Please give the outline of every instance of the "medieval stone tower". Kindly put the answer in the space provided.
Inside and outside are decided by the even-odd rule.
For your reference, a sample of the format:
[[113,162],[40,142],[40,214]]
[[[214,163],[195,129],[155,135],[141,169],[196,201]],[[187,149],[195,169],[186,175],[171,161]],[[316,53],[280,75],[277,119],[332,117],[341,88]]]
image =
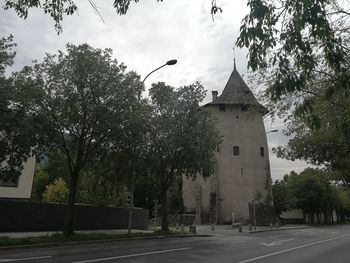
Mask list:
[[263,120],[263,116],[267,113],[267,109],[258,102],[236,69],[236,64],[220,97],[217,91],[212,91],[212,102],[203,106],[217,118],[217,127],[223,139],[220,150],[216,153],[217,165],[216,172],[205,180],[200,175],[194,180],[184,178],[183,187],[183,194],[184,206],[188,212],[196,212],[196,223],[232,223],[232,213],[236,222],[246,223],[250,218],[249,211],[249,202],[272,203],[271,192],[271,182],[268,147]]

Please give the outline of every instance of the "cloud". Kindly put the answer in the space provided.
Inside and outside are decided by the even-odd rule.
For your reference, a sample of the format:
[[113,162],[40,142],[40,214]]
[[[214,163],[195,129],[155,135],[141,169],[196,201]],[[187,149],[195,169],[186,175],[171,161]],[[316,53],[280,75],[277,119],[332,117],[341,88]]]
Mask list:
[[[221,93],[232,71],[234,54],[233,49],[238,34],[241,21],[248,11],[245,0],[236,1],[224,0],[219,2],[223,9],[223,13],[218,13],[213,20],[210,14],[211,1],[195,0],[190,1],[182,0],[157,2],[158,1],[141,1],[137,4],[131,4],[129,12],[126,16],[118,16],[110,1],[100,1],[96,2],[105,22],[101,21],[87,1],[77,1],[79,5],[78,15],[65,17],[63,21],[63,33],[58,36],[54,30],[54,24],[51,18],[39,9],[31,9],[27,20],[20,19],[12,10],[5,11],[0,9],[0,29],[3,36],[13,34],[17,44],[17,55],[13,70],[17,70],[26,65],[30,64],[33,59],[41,60],[46,52],[54,53],[58,50],[64,50],[66,43],[80,44],[87,43],[95,47],[104,48],[112,48],[118,61],[126,64],[129,70],[134,70],[144,77],[152,70],[173,58],[178,59],[178,64],[170,67],[165,67],[160,71],[154,73],[147,79],[146,86],[150,87],[152,82],[163,81],[170,85],[180,86],[200,81],[208,91],[206,101],[211,101],[211,90],[217,90]],[[307,164],[282,161],[271,154],[271,167],[273,179],[279,178],[283,173],[306,166]],[[247,71],[247,50],[235,48],[237,69],[243,76]],[[268,138],[270,145],[278,145],[288,140],[279,134],[269,134]],[[267,129],[277,128],[281,130],[283,125],[279,122],[271,123],[266,120],[265,124]]]

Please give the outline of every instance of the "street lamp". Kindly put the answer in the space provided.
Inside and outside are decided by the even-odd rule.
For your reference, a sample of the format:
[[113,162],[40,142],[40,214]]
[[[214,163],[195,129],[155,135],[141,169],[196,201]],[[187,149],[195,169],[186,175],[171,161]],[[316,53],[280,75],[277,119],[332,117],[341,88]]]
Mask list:
[[146,76],[143,80],[142,82],[143,84],[148,77],[150,75],[156,71],[168,65],[169,66],[174,65],[178,62],[177,61],[176,59],[173,59],[166,62],[166,63],[157,68],[153,70],[149,73]]
[[[133,208],[134,190],[134,186],[135,168],[135,164],[133,161],[133,170],[132,174],[130,192],[131,190],[130,197],[129,213],[128,224],[128,234],[131,234],[132,224],[132,212]],[[177,61],[176,59],[173,59],[166,62],[166,63],[148,73],[144,79],[143,78],[142,85],[148,77],[149,76],[156,71],[164,67],[165,66],[170,65],[168,66],[174,65],[178,62]]]
[[[256,188],[255,183],[255,176],[253,173],[253,194],[254,194],[252,202],[253,208],[253,220],[254,230],[256,230],[256,218],[255,195]],[[253,154],[253,151],[255,143],[260,136],[265,135],[269,133],[274,133],[279,131],[278,129],[274,129],[260,134],[253,139],[253,141],[251,151],[251,158]],[[256,158],[252,158],[254,165],[255,159]],[[254,169],[254,166],[253,167]]]

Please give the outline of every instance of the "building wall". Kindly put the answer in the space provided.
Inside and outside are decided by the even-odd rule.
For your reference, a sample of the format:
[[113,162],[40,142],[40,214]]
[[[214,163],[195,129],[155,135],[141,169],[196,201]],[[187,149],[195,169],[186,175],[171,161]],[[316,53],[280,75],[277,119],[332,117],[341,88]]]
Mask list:
[[21,175],[18,180],[18,184],[17,187],[1,187],[0,185],[0,198],[23,199],[29,199],[31,195],[32,186],[34,174],[35,166],[36,162],[35,157],[30,157],[26,163],[24,163],[24,168]]
[[[271,198],[271,182],[267,141],[262,116],[255,107],[251,107],[246,111],[241,111],[240,105],[226,105],[225,112],[219,112],[219,105],[210,105],[205,108],[212,113],[217,119],[217,127],[220,133],[223,137],[223,142],[220,150],[217,154],[217,174],[212,176],[217,176],[217,223],[224,223],[231,222],[233,212],[235,215],[235,221],[240,222],[245,222],[249,220],[249,202],[253,200],[258,200],[263,201]],[[205,180],[199,178],[195,181],[185,180],[183,190],[184,196],[184,205],[189,210],[193,209],[195,196],[191,195],[196,184],[201,185],[201,189],[202,201],[201,205],[202,213],[207,213],[209,205],[210,185],[210,180]],[[233,146],[239,146],[239,156],[233,156]],[[264,147],[264,157],[260,156],[260,147]]]

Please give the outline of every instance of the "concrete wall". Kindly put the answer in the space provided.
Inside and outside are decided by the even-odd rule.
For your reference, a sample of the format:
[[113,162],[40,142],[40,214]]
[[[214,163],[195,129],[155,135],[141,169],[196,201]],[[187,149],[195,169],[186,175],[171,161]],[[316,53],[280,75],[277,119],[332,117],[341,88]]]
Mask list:
[[32,186],[35,167],[36,162],[35,157],[30,157],[26,163],[24,163],[24,168],[22,172],[22,174],[19,178],[18,184],[17,187],[1,187],[0,185],[0,198],[26,199],[29,199],[31,195]]
[[[217,207],[218,223],[226,223],[231,222],[233,212],[237,222],[246,222],[250,220],[248,203],[254,200],[266,201],[266,199],[271,199],[271,181],[267,142],[263,119],[257,108],[253,107],[249,107],[247,111],[241,111],[240,105],[226,105],[226,112],[219,112],[219,105],[210,105],[205,108],[212,113],[217,119],[217,127],[223,137],[223,142],[220,150],[217,154],[217,190],[218,194]],[[184,204],[187,209],[191,209],[195,203],[194,186],[197,184],[201,185],[202,204],[201,205],[202,212],[208,212],[210,189],[210,180],[204,181],[200,177],[195,181],[185,180],[183,190]],[[233,146],[239,146],[239,156],[233,156]],[[264,157],[260,156],[260,147],[264,147]]]

